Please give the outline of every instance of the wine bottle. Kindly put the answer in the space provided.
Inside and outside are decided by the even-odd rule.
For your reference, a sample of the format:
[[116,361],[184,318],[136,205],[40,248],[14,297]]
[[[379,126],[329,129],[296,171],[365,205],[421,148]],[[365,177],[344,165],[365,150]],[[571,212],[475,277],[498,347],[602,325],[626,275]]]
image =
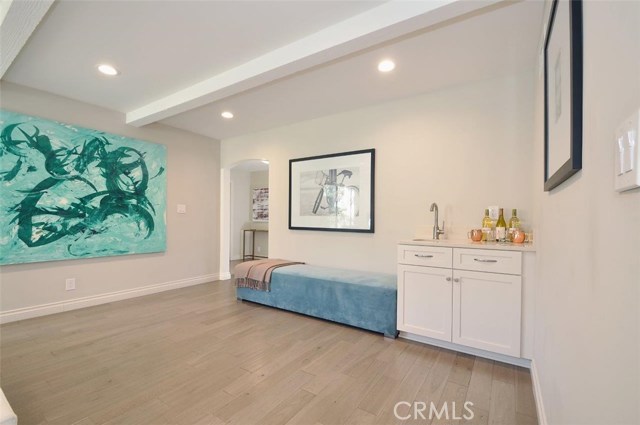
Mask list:
[[511,243],[513,240],[513,234],[515,230],[520,229],[520,221],[518,217],[517,216],[517,209],[512,209],[512,215],[509,221],[508,230],[508,239]]
[[489,209],[485,209],[484,217],[482,221],[482,240],[485,241],[487,240],[490,234],[493,227],[493,221],[489,215]]
[[496,223],[496,239],[500,242],[505,242],[506,240],[506,223],[504,217],[504,209],[500,207],[499,212],[499,217]]

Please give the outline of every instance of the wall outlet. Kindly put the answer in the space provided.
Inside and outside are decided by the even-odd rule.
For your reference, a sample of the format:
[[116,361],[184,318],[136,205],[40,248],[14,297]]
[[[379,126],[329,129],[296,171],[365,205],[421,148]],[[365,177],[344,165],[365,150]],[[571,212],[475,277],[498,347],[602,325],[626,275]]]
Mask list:
[[76,279],[74,278],[67,278],[65,284],[65,288],[67,291],[76,289]]
[[262,247],[258,246],[257,245],[256,250],[259,254],[261,252],[261,248]]
[[185,214],[187,211],[187,206],[184,204],[177,204],[177,213],[180,214]]

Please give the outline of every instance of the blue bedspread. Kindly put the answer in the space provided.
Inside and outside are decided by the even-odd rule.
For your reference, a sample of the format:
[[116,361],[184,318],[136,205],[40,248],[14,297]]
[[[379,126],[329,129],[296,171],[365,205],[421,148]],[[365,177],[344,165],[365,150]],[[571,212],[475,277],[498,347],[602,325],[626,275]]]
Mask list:
[[395,338],[397,334],[396,297],[396,275],[337,269],[307,265],[293,265],[276,269],[272,275],[270,292],[258,291],[246,288],[236,288],[237,298],[329,320],[383,333],[387,336]]

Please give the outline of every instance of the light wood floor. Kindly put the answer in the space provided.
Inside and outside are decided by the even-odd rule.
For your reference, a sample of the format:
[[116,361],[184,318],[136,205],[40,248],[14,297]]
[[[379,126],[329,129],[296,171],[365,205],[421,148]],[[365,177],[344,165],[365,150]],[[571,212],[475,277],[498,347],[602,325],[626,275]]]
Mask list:
[[[307,424],[312,425],[357,424],[432,423],[529,425],[537,423],[529,371],[412,342],[386,339],[380,335],[250,303],[237,303],[231,281],[211,283],[1,326],[1,386],[19,418],[19,425],[41,424],[88,425],[113,424],[180,424],[197,425],[226,424]],[[456,401],[458,416],[465,401],[473,401],[473,421],[399,421],[392,412],[397,401],[416,401],[441,404]]]

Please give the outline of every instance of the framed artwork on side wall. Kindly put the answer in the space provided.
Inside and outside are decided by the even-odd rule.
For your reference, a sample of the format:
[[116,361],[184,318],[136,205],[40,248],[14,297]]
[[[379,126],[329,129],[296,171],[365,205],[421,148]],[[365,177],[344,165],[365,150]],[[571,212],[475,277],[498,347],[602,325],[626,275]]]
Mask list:
[[583,44],[582,21],[582,0],[553,0],[546,36],[544,50],[545,121],[545,148],[544,191],[550,191],[557,187],[582,168],[582,133],[583,83]]

